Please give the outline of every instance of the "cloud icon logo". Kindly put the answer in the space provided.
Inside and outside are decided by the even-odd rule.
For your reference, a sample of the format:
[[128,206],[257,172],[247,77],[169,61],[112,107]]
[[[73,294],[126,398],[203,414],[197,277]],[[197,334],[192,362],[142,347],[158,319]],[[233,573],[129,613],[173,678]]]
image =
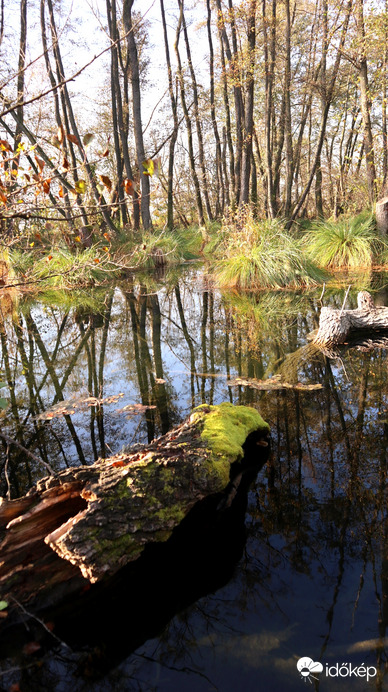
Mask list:
[[318,662],[314,662],[310,657],[303,657],[298,660],[297,664],[297,668],[303,678],[306,680],[310,678],[310,676],[316,679],[314,673],[320,673],[323,671],[323,667],[322,663]]

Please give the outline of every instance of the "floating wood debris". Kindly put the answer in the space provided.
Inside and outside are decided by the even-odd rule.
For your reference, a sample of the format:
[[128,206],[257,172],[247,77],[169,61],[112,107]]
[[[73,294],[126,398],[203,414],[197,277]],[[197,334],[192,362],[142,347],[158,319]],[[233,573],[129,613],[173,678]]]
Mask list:
[[300,391],[310,391],[322,389],[322,384],[306,384],[298,382],[296,383],[282,382],[280,376],[275,376],[266,380],[262,380],[253,378],[244,378],[238,377],[228,382],[228,387],[240,386],[244,386],[255,389],[267,391],[278,390],[282,390],[286,389]]

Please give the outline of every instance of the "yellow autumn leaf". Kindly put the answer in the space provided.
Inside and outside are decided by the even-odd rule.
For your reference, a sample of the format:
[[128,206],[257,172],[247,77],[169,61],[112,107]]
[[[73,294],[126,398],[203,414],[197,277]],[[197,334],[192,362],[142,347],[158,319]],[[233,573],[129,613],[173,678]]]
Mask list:
[[86,190],[86,182],[83,180],[79,180],[77,181],[76,181],[74,186],[77,193],[79,194],[83,194]]

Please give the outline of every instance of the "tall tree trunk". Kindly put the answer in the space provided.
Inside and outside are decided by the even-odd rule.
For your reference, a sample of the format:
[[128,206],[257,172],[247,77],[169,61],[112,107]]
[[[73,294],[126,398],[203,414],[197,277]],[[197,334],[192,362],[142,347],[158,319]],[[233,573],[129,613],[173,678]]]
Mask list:
[[[265,84],[265,128],[266,150],[266,165],[268,214],[273,219],[276,215],[276,195],[273,183],[273,174],[272,161],[273,157],[272,146],[273,99],[273,92],[274,74],[276,51],[276,0],[272,0],[272,12],[270,18],[268,18],[266,0],[262,0],[263,32],[264,44]],[[270,36],[268,37],[268,25]]]
[[294,166],[293,161],[292,121],[291,116],[291,23],[290,0],[285,0],[286,24],[285,38],[286,42],[286,52],[284,78],[285,110],[285,127],[286,149],[286,172],[285,191],[284,214],[286,218],[289,217],[291,211],[292,195],[293,170]]
[[357,36],[359,44],[359,54],[358,63],[360,94],[360,101],[363,124],[364,144],[365,157],[367,180],[369,197],[372,204],[376,200],[377,194],[377,189],[376,174],[372,128],[370,112],[371,108],[368,78],[368,72],[366,52],[366,41],[363,11],[363,0],[357,0],[356,10],[357,20]]
[[[236,129],[236,151],[234,157],[234,183],[235,203],[238,204],[239,200],[240,189],[242,142],[243,120],[243,103],[239,70],[238,63],[238,53],[237,40],[234,19],[234,13],[232,0],[229,0],[229,15],[231,24],[233,48],[233,56],[231,49],[221,5],[221,0],[216,0],[216,4],[218,12],[218,23],[220,35],[232,78],[234,98]],[[226,74],[224,67],[222,71]]]
[[247,21],[247,30],[248,34],[247,39],[248,48],[247,63],[245,79],[246,83],[245,100],[245,109],[242,154],[241,179],[240,205],[248,204],[249,200],[252,147],[253,123],[254,89],[254,70],[255,54],[256,32],[256,0],[250,0]]
[[[210,97],[211,117],[216,146],[216,162],[217,184],[221,189],[222,202],[218,211],[218,213],[223,212],[224,206],[224,197],[226,192],[226,203],[228,206],[230,202],[228,189],[224,186],[222,161],[221,142],[219,134],[216,116],[215,101],[214,78],[214,53],[211,26],[211,7],[210,0],[206,0],[207,10],[207,29],[209,48],[209,61],[210,83]],[[217,198],[219,204],[220,196],[220,190],[217,188]]]
[[184,11],[184,0],[178,0],[178,3],[181,8],[182,15],[182,25],[188,63],[191,79],[191,83],[193,95],[194,116],[195,120],[198,144],[198,152],[199,164],[201,173],[202,191],[205,202],[206,212],[209,220],[213,220],[213,215],[210,203],[209,192],[209,186],[206,172],[204,148],[201,122],[199,112],[199,103],[197,83],[192,61],[191,52]]
[[326,130],[327,120],[337,78],[344,47],[352,9],[353,0],[348,0],[345,9],[345,14],[341,26],[341,33],[334,63],[332,67],[330,81],[327,87],[326,104],[321,116],[321,120],[317,146],[313,164],[310,168],[310,175],[303,192],[295,208],[288,225],[290,226],[297,217],[303,206],[309,193],[320,159],[323,144]]
[[25,80],[25,61],[27,37],[27,0],[21,0],[20,7],[20,32],[19,55],[18,64],[17,87],[17,114],[20,122],[16,124],[15,135],[15,151],[20,142],[22,133],[21,128],[21,124],[23,124],[24,112],[23,104]]
[[169,144],[168,181],[167,196],[167,228],[172,229],[174,225],[174,194],[173,187],[174,165],[174,159],[175,147],[178,135],[179,123],[178,117],[177,102],[175,95],[172,72],[165,15],[164,0],[160,0],[161,13],[162,19],[164,41],[168,74],[168,82],[170,99],[174,125]]
[[198,217],[198,221],[200,225],[204,225],[205,221],[204,217],[201,192],[198,177],[196,170],[195,161],[193,142],[192,127],[189,111],[187,106],[182,65],[179,49],[179,41],[183,18],[183,4],[178,0],[180,11],[176,33],[176,37],[174,46],[178,68],[178,75],[182,107],[185,119],[188,141],[189,160],[195,191],[196,202]]
[[[97,189],[96,182],[84,148],[82,142],[75,119],[70,97],[68,92],[60,49],[52,0],[47,0],[50,19],[50,26],[53,43],[53,49],[58,80],[61,84],[60,91],[63,107],[63,112],[66,124],[66,128],[68,133],[72,130],[79,143],[79,147],[82,155],[85,168],[96,202],[100,206],[102,215],[109,228],[116,233],[116,228],[113,223],[105,201]],[[69,141],[69,147],[72,154],[73,166],[74,170],[73,173],[76,181],[78,178],[77,169],[77,165],[72,143]],[[80,199],[79,202],[85,225],[88,221],[84,208]]]
[[383,70],[383,83],[382,106],[382,128],[383,150],[383,161],[382,165],[383,173],[383,182],[382,186],[383,194],[385,194],[388,174],[388,138],[387,115],[387,107],[388,89],[387,85],[388,79],[388,0],[385,0],[384,31],[384,47]]
[[149,176],[144,174],[143,167],[143,163],[145,159],[142,124],[141,111],[140,79],[138,53],[133,29],[132,18],[132,11],[134,0],[124,0],[123,5],[123,19],[125,31],[127,35],[127,47],[128,53],[132,92],[132,102],[135,140],[137,160],[141,184],[141,212],[143,228],[148,230],[152,225],[150,211],[150,183]]

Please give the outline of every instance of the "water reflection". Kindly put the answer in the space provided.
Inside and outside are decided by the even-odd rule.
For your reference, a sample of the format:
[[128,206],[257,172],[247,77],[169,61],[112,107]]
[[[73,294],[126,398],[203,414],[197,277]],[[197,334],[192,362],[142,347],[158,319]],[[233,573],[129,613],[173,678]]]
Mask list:
[[[301,689],[302,681],[296,670],[296,659],[305,655],[331,664],[347,662],[376,666],[379,675],[369,681],[352,677],[351,689],[386,689],[387,662],[388,586],[387,452],[388,432],[387,350],[344,350],[335,359],[311,347],[305,337],[317,327],[320,305],[318,295],[260,294],[255,296],[219,295],[201,277],[186,273],[175,286],[133,282],[106,292],[95,306],[71,308],[25,304],[17,314],[11,311],[1,322],[1,380],[7,381],[10,405],[2,421],[2,431],[55,467],[92,461],[118,451],[123,444],[150,440],[185,417],[195,404],[225,401],[256,406],[271,426],[273,454],[249,493],[238,567],[227,572],[228,584],[214,583],[214,593],[199,590],[192,606],[182,596],[161,632],[150,627],[147,643],[124,647],[126,656],[110,657],[112,670],[102,672],[100,681],[90,680],[109,645],[113,623],[80,663],[78,655],[47,655],[39,671],[23,670],[28,690],[41,689],[67,689],[70,674],[74,689],[220,690]],[[19,449],[2,444],[2,494],[21,495],[44,470]],[[236,377],[264,379],[279,374],[286,383],[322,384],[321,391],[259,391],[246,386],[229,387],[227,382]],[[43,420],[41,414],[76,395],[97,399],[93,406]],[[322,677],[314,689],[344,690],[348,682]],[[136,416],[115,411],[137,403],[147,408]],[[341,308],[344,293],[338,291],[324,298]],[[152,602],[156,617],[164,594],[156,589]],[[124,618],[129,640],[134,640],[129,612]],[[159,574],[151,574],[150,589]],[[7,464],[9,483],[3,475]],[[64,641],[72,638],[63,630]]]

